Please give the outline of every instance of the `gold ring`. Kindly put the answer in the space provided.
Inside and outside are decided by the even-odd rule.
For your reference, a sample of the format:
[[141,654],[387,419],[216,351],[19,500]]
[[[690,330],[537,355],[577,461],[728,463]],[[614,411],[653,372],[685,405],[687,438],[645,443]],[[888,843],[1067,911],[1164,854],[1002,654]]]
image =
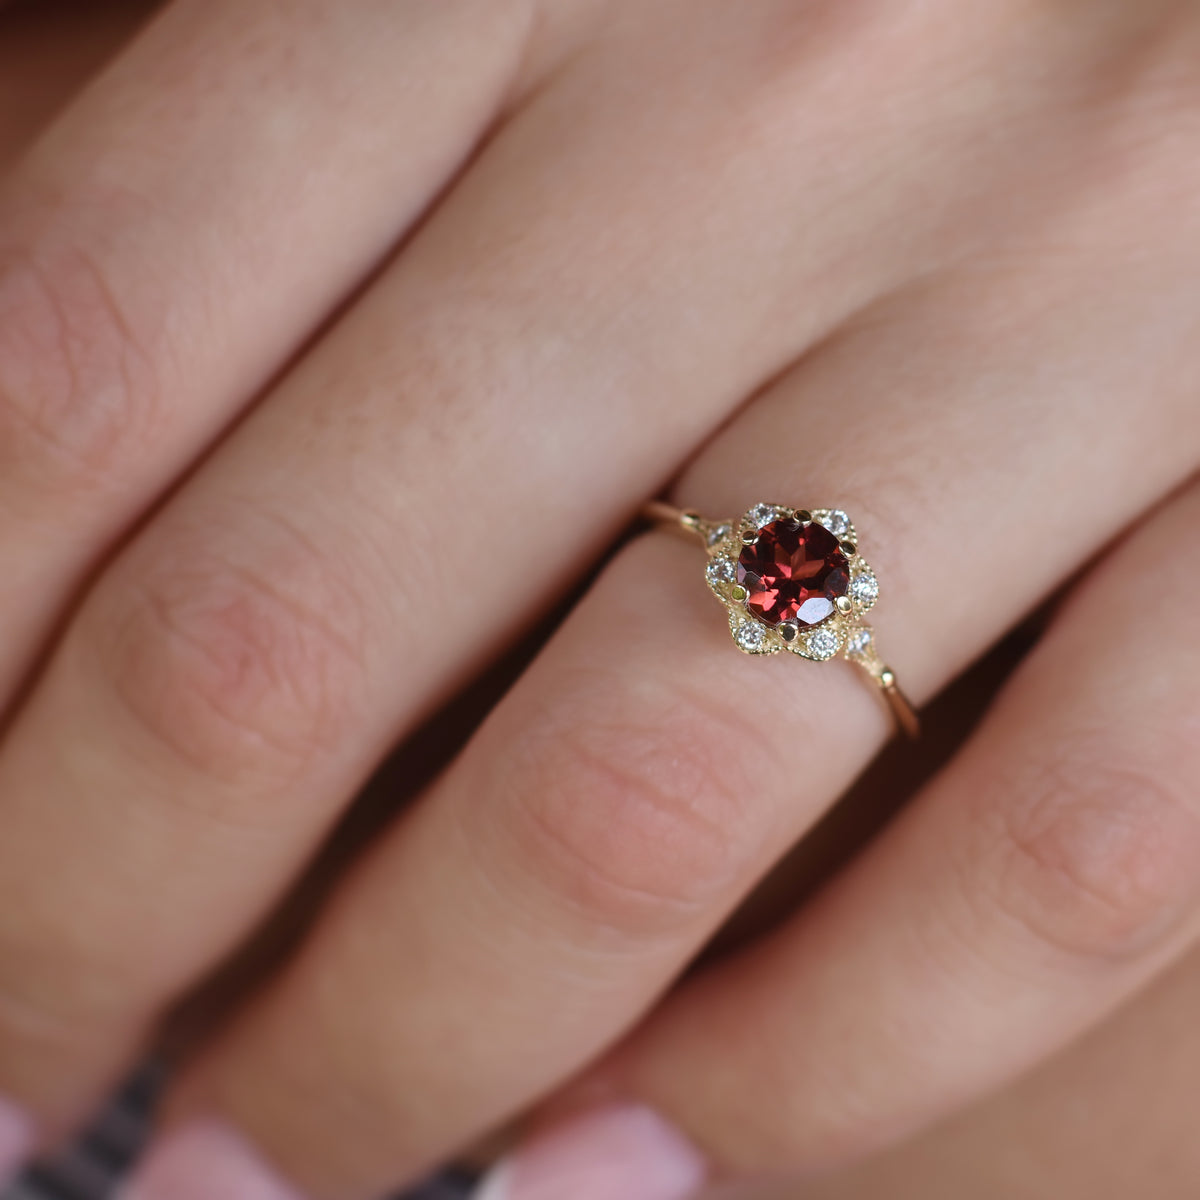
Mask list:
[[859,552],[857,533],[848,515],[840,509],[806,509],[758,502],[738,520],[714,521],[656,500],[645,507],[644,518],[699,538],[707,552],[706,578],[709,588],[728,611],[731,634],[738,649],[755,657],[788,651],[813,661],[826,661],[840,655],[860,668],[880,690],[898,727],[909,737],[916,737],[920,726],[916,711],[898,685],[895,674],[877,653],[874,631],[864,618],[875,605],[879,592],[878,578]]

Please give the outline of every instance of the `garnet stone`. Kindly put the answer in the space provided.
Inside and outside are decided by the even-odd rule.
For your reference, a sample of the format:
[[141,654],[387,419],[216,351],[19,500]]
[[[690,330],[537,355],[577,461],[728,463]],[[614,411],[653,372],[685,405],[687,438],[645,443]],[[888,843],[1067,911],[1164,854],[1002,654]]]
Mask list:
[[804,626],[815,626],[834,614],[836,598],[846,594],[849,582],[848,563],[836,537],[822,525],[786,518],[770,522],[759,529],[756,543],[742,548],[737,567],[737,581],[748,591],[747,608],[755,617],[771,627],[793,620]]

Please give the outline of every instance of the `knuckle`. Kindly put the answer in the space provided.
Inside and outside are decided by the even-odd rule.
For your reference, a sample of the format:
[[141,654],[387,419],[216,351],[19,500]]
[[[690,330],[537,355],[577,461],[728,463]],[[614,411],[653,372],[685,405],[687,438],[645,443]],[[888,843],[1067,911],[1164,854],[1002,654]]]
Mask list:
[[241,559],[186,537],[168,554],[131,566],[101,590],[84,620],[84,642],[98,654],[100,673],[152,747],[162,747],[204,775],[226,781],[263,775],[272,783],[291,778],[336,744],[351,719],[364,659],[362,602],[347,576],[332,568],[314,546],[278,544]]
[[1168,786],[1163,775],[1151,765],[1112,761],[1113,749],[1096,738],[1063,753],[980,819],[992,862],[982,876],[994,881],[995,893],[989,899],[1043,943],[1072,956],[1087,959],[1120,959],[1143,953],[1162,937],[1184,910],[1200,860],[1200,816],[1186,796]]
[[58,247],[9,257],[0,270],[0,451],[8,471],[36,471],[39,481],[62,478],[85,487],[102,487],[116,482],[135,455],[141,455],[161,424],[161,394],[150,350],[98,262],[85,251]]
[[623,712],[548,714],[514,759],[503,785],[510,799],[500,807],[522,845],[519,858],[556,897],[562,897],[590,923],[638,937],[674,931],[730,893],[760,851],[762,815],[757,820],[738,778],[739,745],[751,735],[736,720],[701,701],[676,695],[662,704],[636,705]]

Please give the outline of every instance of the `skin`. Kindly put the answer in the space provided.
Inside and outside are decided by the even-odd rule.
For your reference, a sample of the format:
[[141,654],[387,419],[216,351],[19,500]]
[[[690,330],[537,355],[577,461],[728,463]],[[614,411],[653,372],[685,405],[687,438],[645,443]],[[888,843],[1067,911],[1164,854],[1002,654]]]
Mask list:
[[[202,1052],[173,1100],[174,1119],[218,1113],[315,1197],[363,1196],[406,1177],[544,1095],[632,1029],[632,1036],[558,1105],[613,1093],[655,1103],[725,1171],[826,1169],[937,1120],[1097,1023],[1187,948],[1195,931],[1195,668],[1196,498],[1183,488],[1200,455],[1195,405],[1195,17],[1187,5],[1021,5],[871,7],[706,6],[683,27],[673,6],[398,6],[239,7],[178,4],[10,168],[4,183],[1,542],[20,579],[3,596],[12,720],[0,762],[0,1084],[53,1131],[70,1126],[136,1050],[159,1014],[247,935],[288,886],[378,759],[592,563],[643,498],[673,476],[676,500],[719,514],[774,496],[850,508],[885,587],[876,626],[916,697],[926,699],[1132,522],[1138,539],[1095,568],[969,745],[894,827],[792,923],[742,956],[658,998],[747,890],[844,789],[888,732],[874,700],[848,672],[734,655],[689,549],[652,534],[623,549],[462,755],[346,881],[297,957]],[[447,497],[464,513],[500,512],[509,535],[473,547],[489,598],[440,596],[453,644],[428,636],[428,589],[412,577]],[[1105,643],[1115,591],[1143,570],[1157,582],[1145,616],[1174,648],[1130,660]],[[727,1037],[732,1009],[806,1065],[778,1080],[750,1038]],[[884,1012],[918,1052],[911,1063],[869,1039]],[[295,1102],[336,1079],[352,1120]],[[770,1104],[732,1120],[719,1101],[766,1082]],[[798,787],[791,759],[798,733],[822,748]],[[1003,557],[1015,531],[1034,530],[1048,552]],[[298,359],[314,331],[374,271],[375,279]],[[759,720],[717,700],[734,688],[754,693]],[[540,551],[532,565],[512,548],[533,527]],[[1101,701],[1116,679],[1138,714]],[[304,187],[318,150],[328,182]],[[272,120],[240,120],[248,95]],[[49,862],[72,886],[44,888]]]
[[861,1164],[803,1184],[725,1187],[708,1192],[703,1200],[870,1200],[882,1191],[901,1200],[969,1194],[988,1200],[1042,1200],[1049,1197],[1116,1199],[1136,1194],[1152,1195],[1158,1200],[1182,1200],[1194,1194],[1200,1161],[1187,1117],[1195,1101],[1195,1074],[1200,1047],[1193,1027],[1200,978],[1200,959],[1194,953],[1105,1024],[1016,1083],[920,1136]]

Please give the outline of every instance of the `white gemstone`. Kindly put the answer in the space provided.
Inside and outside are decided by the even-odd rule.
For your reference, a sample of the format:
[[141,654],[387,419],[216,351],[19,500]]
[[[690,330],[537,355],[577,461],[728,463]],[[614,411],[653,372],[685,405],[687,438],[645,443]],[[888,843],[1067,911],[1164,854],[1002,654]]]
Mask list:
[[778,512],[775,506],[764,504],[757,504],[748,514],[750,522],[757,528],[761,528],[777,518]]
[[761,649],[765,639],[765,630],[759,625],[751,621],[746,621],[736,628],[735,637],[738,645],[744,650],[753,652]]
[[707,539],[708,546],[713,546],[731,533],[731,526],[727,524],[722,524],[709,531]]
[[863,571],[852,578],[850,585],[850,591],[853,599],[861,604],[869,606],[874,603],[878,596],[878,583],[874,574],[868,571]]
[[854,629],[848,637],[847,646],[847,652],[851,654],[860,655],[866,654],[873,640],[873,635],[871,629],[865,626]]
[[837,652],[839,642],[835,632],[826,628],[822,628],[812,631],[807,637],[807,647],[811,656],[822,660],[830,658]]
[[725,557],[717,557],[709,561],[706,569],[709,582],[715,586],[720,584],[733,582],[736,577],[736,564],[732,559]]
[[848,514],[841,510],[830,510],[821,522],[835,537],[842,538],[851,530],[851,524]]

